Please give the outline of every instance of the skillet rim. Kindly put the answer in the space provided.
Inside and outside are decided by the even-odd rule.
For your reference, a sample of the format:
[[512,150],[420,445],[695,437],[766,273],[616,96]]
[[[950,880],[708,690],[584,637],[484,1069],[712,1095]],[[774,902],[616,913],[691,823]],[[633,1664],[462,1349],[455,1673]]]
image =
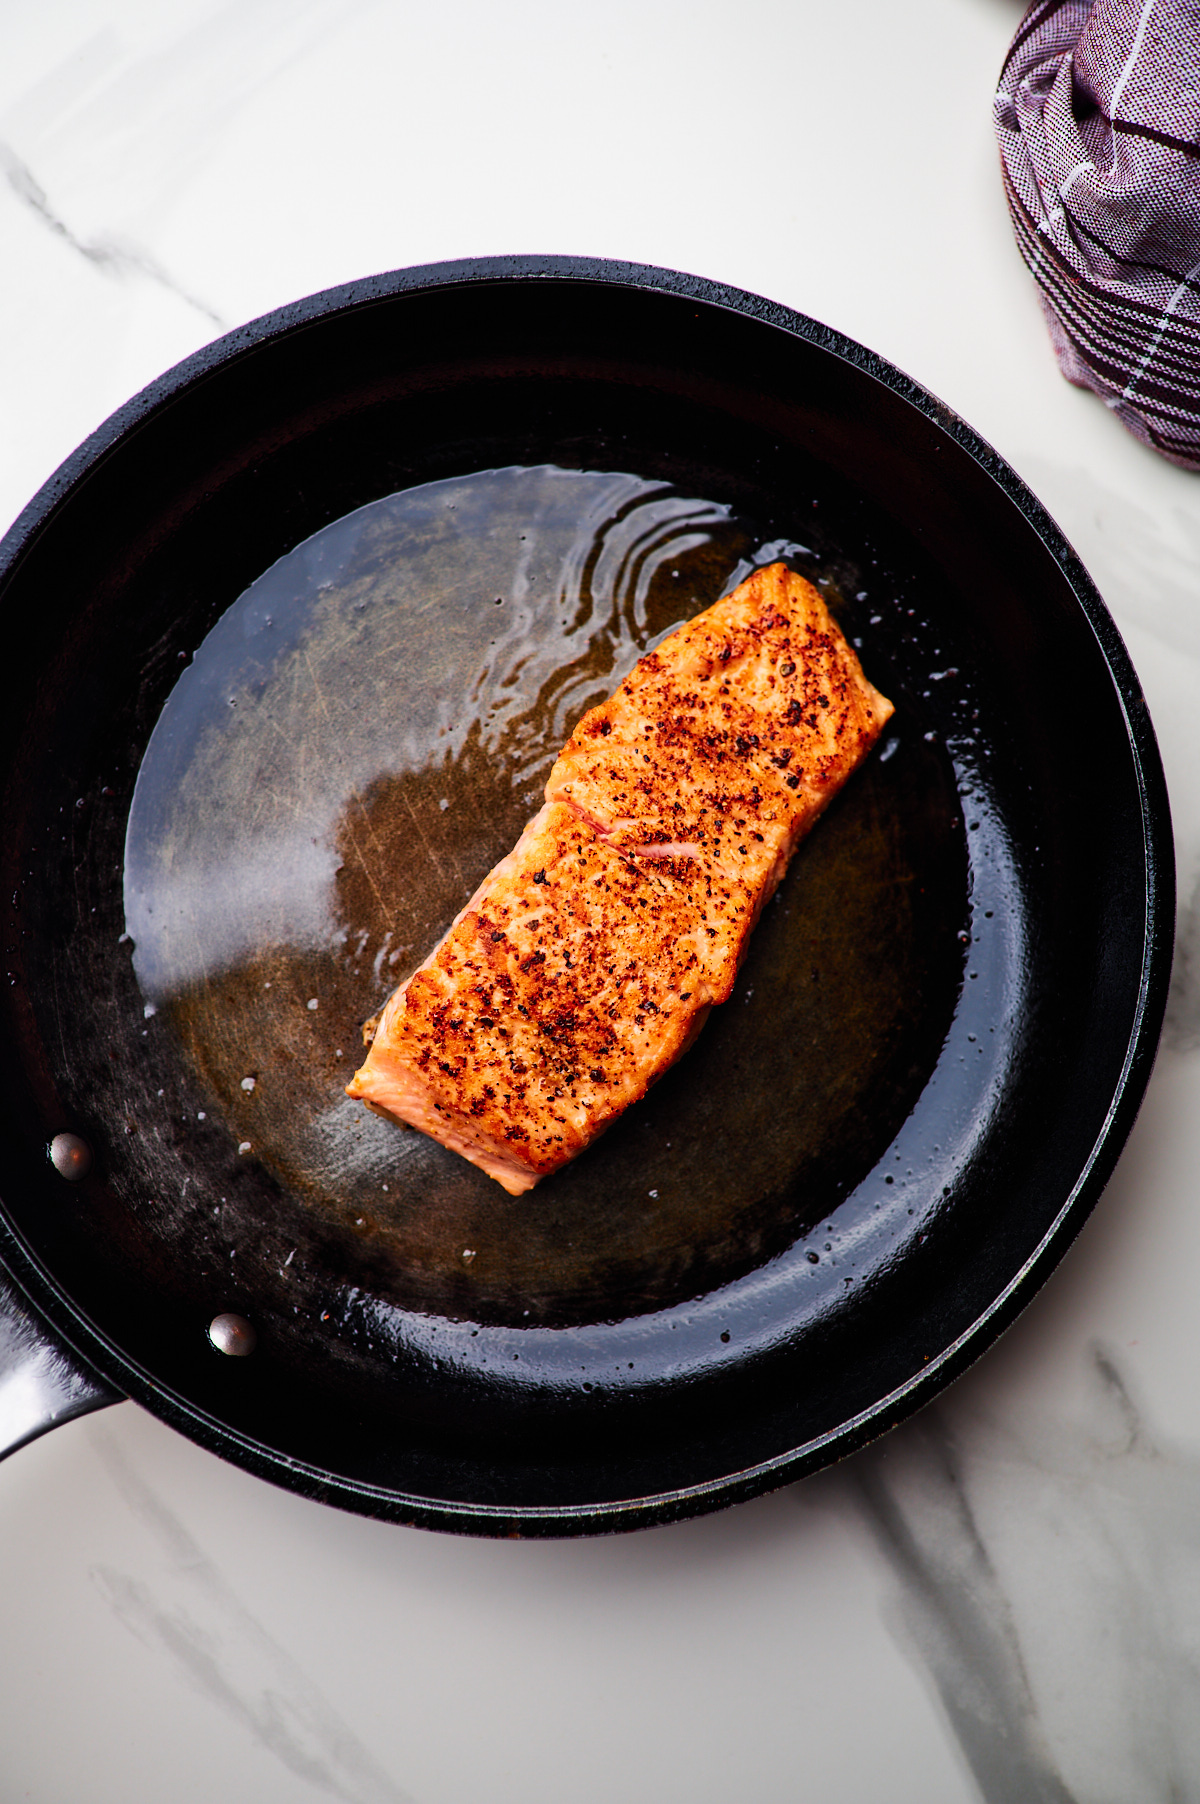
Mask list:
[[614,1532],[706,1513],[798,1479],[866,1444],[923,1406],[986,1350],[1045,1282],[1097,1201],[1130,1132],[1150,1077],[1167,999],[1174,937],[1174,859],[1165,777],[1145,698],[1118,629],[1081,561],[1048,513],[1009,464],[946,404],[877,354],[819,321],[748,291],[657,266],[577,256],[511,255],[413,266],[346,283],[271,311],[206,345],[156,379],[103,422],[50,476],[0,541],[0,590],[28,554],[69,494],[161,408],[229,363],[320,320],[412,293],[525,281],[563,281],[659,294],[728,311],[780,330],[856,368],[921,413],[991,478],[1049,554],[1097,642],[1121,709],[1139,802],[1144,866],[1143,950],[1137,1000],[1122,1068],[1099,1133],[1068,1196],[1033,1252],[976,1320],[917,1374],[854,1417],[807,1443],[740,1471],[648,1496],[582,1504],[507,1506],[435,1500],[341,1477],[271,1449],[193,1407],[101,1336],[19,1238],[0,1201],[0,1262],[41,1319],[112,1395],[127,1394],[194,1441],[257,1475],[316,1500],[383,1519],[462,1533],[540,1537]]

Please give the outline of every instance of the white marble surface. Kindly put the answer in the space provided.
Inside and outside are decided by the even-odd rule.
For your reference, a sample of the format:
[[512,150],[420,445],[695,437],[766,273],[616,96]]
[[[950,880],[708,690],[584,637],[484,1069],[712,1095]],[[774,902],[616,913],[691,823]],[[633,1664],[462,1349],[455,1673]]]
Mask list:
[[951,403],[1026,476],[1078,547],[1122,627],[1151,702],[1172,789],[1180,870],[1181,940],[1167,1037],[1131,1144],[1080,1242],[1016,1327],[939,1404],[866,1454],[807,1484],[701,1522],[586,1544],[483,1544],[379,1525],[301,1502],[218,1462],[128,1404],[54,1432],[0,1468],[0,1804],[345,1800],[347,1804],[608,1804],[862,1804],[1124,1804],[1200,1798],[1200,1207],[1200,480],[1165,465],[1057,375],[1030,286],[1010,240],[989,126],[990,91],[1021,8],[1009,0],[741,0],[605,0],[605,5],[389,0],[4,0],[0,7],[0,511],[6,523],[79,440],[141,384],[221,330],[299,295],[379,269],[452,256],[526,250],[596,253],[680,267],[780,298],[874,346]]

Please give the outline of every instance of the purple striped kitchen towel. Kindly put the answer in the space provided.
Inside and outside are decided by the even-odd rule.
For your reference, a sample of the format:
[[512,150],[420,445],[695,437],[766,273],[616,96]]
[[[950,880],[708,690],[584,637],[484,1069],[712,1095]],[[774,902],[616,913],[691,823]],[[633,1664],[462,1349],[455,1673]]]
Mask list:
[[1200,469],[1200,0],[1036,0],[1022,22],[1002,69],[994,110],[1006,191],[1019,248],[1035,279],[1062,372],[1070,381],[1095,391],[1136,435],[1185,468]]

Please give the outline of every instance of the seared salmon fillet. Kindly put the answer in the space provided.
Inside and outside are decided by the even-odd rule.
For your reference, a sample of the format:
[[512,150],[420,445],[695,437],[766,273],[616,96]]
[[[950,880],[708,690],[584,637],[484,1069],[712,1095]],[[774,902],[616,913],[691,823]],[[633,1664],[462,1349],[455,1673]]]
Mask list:
[[815,588],[780,563],[760,570],[641,659],[610,699],[584,715],[549,775],[544,805],[514,848],[490,873],[420,969],[388,1000],[348,1093],[377,1112],[419,1128],[474,1163],[516,1196],[573,1158],[645,1092],[696,1038],[710,1007],[727,999],[754,926],[803,835],[867,753],[894,709],[869,682]]

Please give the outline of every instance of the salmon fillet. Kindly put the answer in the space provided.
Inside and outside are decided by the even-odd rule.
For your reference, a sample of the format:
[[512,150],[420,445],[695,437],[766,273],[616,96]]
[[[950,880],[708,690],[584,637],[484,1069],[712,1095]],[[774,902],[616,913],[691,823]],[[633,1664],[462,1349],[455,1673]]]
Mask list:
[[727,999],[754,926],[803,835],[868,752],[894,708],[869,682],[815,588],[779,563],[755,572],[735,592],[677,630],[641,660],[609,700],[584,715],[549,775],[543,806],[509,854],[490,873],[420,969],[388,1000],[348,1093],[379,1113],[420,1129],[480,1167],[516,1196],[575,1157],[648,1089],[694,1040],[712,1006]]

